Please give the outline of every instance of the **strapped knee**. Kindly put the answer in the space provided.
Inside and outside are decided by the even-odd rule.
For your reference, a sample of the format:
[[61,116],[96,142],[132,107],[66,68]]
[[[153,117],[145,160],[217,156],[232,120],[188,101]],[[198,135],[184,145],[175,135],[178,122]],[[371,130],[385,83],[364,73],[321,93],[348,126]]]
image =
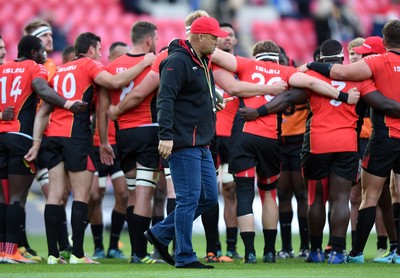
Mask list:
[[221,171],[222,177],[222,181],[223,185],[225,183],[229,183],[234,181],[233,175],[228,171],[229,165],[227,164],[222,164]]
[[257,186],[262,190],[266,191],[270,191],[275,189],[279,180],[280,174],[270,177],[259,177],[258,179]]
[[134,190],[136,186],[136,177],[132,177],[125,175],[126,183],[129,191],[130,190]]
[[254,178],[247,178],[239,177],[241,178],[236,177],[235,179],[236,183],[236,187],[237,209],[237,215],[238,217],[246,215],[253,214],[253,210],[252,207],[255,194],[254,191]]
[[37,181],[40,186],[41,187],[49,183],[49,175],[47,167],[42,169],[38,170],[35,175],[35,177]]
[[164,173],[166,181],[167,179],[171,179],[171,173],[170,168],[164,168]]
[[139,186],[147,186],[154,187],[154,189],[156,185],[159,180],[159,171],[158,169],[143,167],[145,166],[141,166],[137,168],[136,181],[136,185]]

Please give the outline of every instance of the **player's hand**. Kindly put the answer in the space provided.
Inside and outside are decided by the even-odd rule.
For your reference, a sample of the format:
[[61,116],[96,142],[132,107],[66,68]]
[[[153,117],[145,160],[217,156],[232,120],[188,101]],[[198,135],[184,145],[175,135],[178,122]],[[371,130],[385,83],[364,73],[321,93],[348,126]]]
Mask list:
[[171,153],[172,152],[173,144],[173,140],[160,140],[159,143],[158,149],[159,153],[162,158],[167,159]]
[[349,96],[348,97],[347,103],[350,104],[356,104],[359,100],[360,96],[360,92],[359,92],[356,87],[352,88],[347,92]]
[[306,63],[302,65],[297,68],[297,71],[300,72],[305,72],[309,70],[307,66],[307,63]]
[[216,108],[217,110],[217,112],[222,110],[225,109],[226,105],[226,103],[227,103],[233,100],[233,97],[227,97],[229,98],[224,98],[222,102],[217,102]]
[[2,113],[2,120],[7,121],[12,121],[14,118],[14,107],[12,106],[8,106],[10,107],[5,108],[3,112]]
[[87,102],[79,101],[81,100],[78,100],[74,101],[70,108],[67,110],[69,110],[75,114],[77,114],[82,113],[86,111],[88,107],[88,103]]
[[252,121],[257,119],[258,117],[259,119],[259,113],[258,115],[257,109],[248,107],[242,107],[244,108],[239,108],[239,111],[242,118],[246,121]]
[[114,105],[110,105],[107,111],[107,115],[110,120],[114,121],[118,119],[118,118],[121,114],[120,110],[115,106]]
[[114,164],[115,154],[110,144],[102,144],[99,149],[100,151],[100,157],[101,163],[106,165],[110,166]]
[[151,66],[153,64],[155,57],[156,57],[154,53],[150,52],[151,53],[147,53],[144,57],[143,61],[145,66],[148,67],[146,66]]
[[283,92],[288,90],[288,85],[285,81],[281,80],[279,81],[272,83],[274,84],[268,85],[268,90],[267,94],[276,95],[277,95]]
[[38,156],[39,151],[40,147],[33,145],[29,150],[27,154],[24,157],[24,159],[28,162],[33,162]]

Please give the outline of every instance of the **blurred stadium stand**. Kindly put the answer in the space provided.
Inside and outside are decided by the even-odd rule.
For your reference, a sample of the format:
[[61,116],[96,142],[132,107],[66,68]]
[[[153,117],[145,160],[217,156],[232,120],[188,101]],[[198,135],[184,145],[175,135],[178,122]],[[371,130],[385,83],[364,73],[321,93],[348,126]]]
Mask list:
[[[17,0],[0,0],[0,32],[6,44],[7,52],[6,60],[16,59],[17,53],[17,44],[22,34],[23,27],[31,20],[44,12],[52,15],[53,25],[58,26],[63,30],[67,30],[67,42],[71,45],[79,33],[89,31],[93,32],[102,37],[102,62],[107,64],[108,46],[115,41],[122,41],[130,44],[129,32],[133,23],[139,19],[148,20],[156,24],[159,29],[159,35],[158,50],[167,45],[173,38],[185,36],[183,20],[190,11],[188,1],[181,0],[174,4],[170,4],[165,1],[142,1],[144,9],[151,12],[152,16],[146,15],[136,15],[125,12],[119,0]],[[249,55],[251,46],[256,40],[271,39],[284,48],[290,57],[296,61],[309,61],[312,57],[312,53],[316,45],[316,39],[312,21],[308,19],[302,19],[286,18],[282,19],[272,5],[257,6],[245,5],[238,11],[235,25],[243,48],[247,51],[238,52],[243,55]],[[348,0],[347,3],[352,9],[362,24],[365,34],[369,35],[373,30],[375,22],[381,20],[385,21],[390,13],[392,0]],[[59,51],[51,54],[57,64],[61,64],[61,55]],[[212,0],[203,1],[211,7]]]

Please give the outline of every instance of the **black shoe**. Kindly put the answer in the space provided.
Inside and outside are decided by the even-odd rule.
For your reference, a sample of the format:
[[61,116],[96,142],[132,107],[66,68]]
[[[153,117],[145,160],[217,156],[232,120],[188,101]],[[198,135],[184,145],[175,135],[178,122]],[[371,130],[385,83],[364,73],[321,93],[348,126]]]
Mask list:
[[156,248],[159,253],[160,257],[167,263],[173,266],[175,266],[175,261],[173,257],[169,254],[168,250],[168,246],[166,246],[160,243],[152,233],[150,229],[145,232],[144,233],[144,234],[150,244],[151,243]]
[[274,253],[272,252],[267,252],[263,257],[263,262],[268,263],[275,263],[276,261],[276,257]]
[[198,261],[193,261],[195,262],[192,262],[188,264],[180,266],[176,266],[176,268],[184,268],[201,269],[214,269],[214,267],[215,266],[209,265],[202,264],[202,263]]
[[30,248],[26,248],[26,251],[34,256],[38,256],[37,253],[37,251],[36,251],[29,247]]

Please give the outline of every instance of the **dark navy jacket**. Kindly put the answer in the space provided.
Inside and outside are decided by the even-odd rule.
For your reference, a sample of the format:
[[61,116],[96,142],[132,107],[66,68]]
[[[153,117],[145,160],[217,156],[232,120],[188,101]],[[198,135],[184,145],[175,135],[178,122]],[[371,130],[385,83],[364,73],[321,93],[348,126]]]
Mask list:
[[173,149],[197,146],[209,146],[215,134],[215,123],[216,119],[215,108],[215,89],[213,76],[210,67],[210,63],[207,57],[197,57],[189,42],[184,40],[173,40],[169,46],[168,51],[169,55],[160,65],[160,82],[159,95],[157,99],[157,115],[159,126],[159,140],[173,140],[174,144]]

